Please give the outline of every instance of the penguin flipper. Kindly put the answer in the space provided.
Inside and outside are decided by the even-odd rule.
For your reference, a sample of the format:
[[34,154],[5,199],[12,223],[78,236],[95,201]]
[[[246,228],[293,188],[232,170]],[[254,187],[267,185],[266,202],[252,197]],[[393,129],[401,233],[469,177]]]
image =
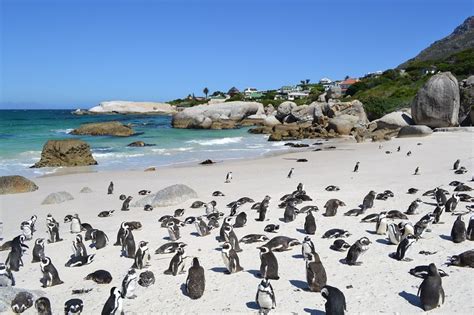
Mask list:
[[440,291],[440,292],[442,299],[442,303],[440,304],[444,304],[445,300],[445,293],[443,288],[441,286]]

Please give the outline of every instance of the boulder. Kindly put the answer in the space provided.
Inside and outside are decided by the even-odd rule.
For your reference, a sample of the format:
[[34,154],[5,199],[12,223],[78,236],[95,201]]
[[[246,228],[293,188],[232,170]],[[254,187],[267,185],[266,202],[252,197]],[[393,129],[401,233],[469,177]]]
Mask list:
[[103,136],[111,136],[126,137],[131,136],[135,134],[133,130],[130,126],[123,125],[123,124],[117,121],[113,121],[109,122],[89,123],[82,125],[78,128],[70,132],[70,134],[75,135],[80,135]]
[[22,193],[35,191],[39,188],[34,182],[22,176],[16,175],[11,176],[0,176],[0,195]]
[[99,105],[92,108],[87,112],[95,114],[112,113],[127,114],[131,113],[160,114],[172,114],[176,112],[176,107],[166,103],[150,102],[141,102],[119,101],[108,101],[102,102]]
[[398,138],[411,137],[420,137],[429,135],[433,133],[432,129],[427,126],[423,125],[408,125],[410,126],[406,126],[402,127],[398,133]]
[[156,167],[149,167],[144,170],[146,172],[151,172],[156,171]]
[[263,121],[264,126],[271,127],[281,124],[281,123],[275,116],[271,115],[264,119],[264,123]]
[[51,167],[74,166],[81,166],[96,165],[97,163],[92,156],[89,145],[85,141],[74,139],[68,139],[64,140],[51,140],[47,141],[43,148],[40,161],[33,165],[32,168]]
[[458,120],[461,125],[466,126],[471,126],[474,122],[471,117],[472,115],[472,108],[474,105],[474,76],[471,76],[464,80],[460,84],[460,104]]
[[459,87],[457,79],[449,72],[433,75],[417,93],[411,105],[412,118],[417,125],[425,125],[433,128],[442,127],[450,127],[458,125],[460,101]]
[[132,147],[140,147],[151,146],[155,146],[152,144],[148,144],[142,141],[136,141],[134,142],[133,142],[127,145],[127,146]]
[[293,116],[294,117],[296,121],[308,121],[312,122],[314,118],[315,106],[316,105],[302,105],[295,108],[291,111],[291,116]]
[[369,129],[377,130],[382,129],[398,129],[409,125],[413,125],[414,123],[410,115],[405,112],[397,111],[388,114],[378,119],[371,122]]
[[350,135],[351,132],[354,127],[354,122],[350,120],[352,119],[347,119],[347,117],[338,117],[334,118],[330,118],[328,124],[328,128],[327,126],[328,131],[332,130],[337,133],[341,135]]
[[[184,110],[173,115],[172,124],[173,128],[184,128],[207,129],[211,128],[214,122],[218,121],[219,123],[215,125],[217,130],[218,129],[234,128],[236,124],[251,115],[259,115],[264,114],[264,106],[260,103],[252,102],[233,101],[235,102],[228,102],[208,105],[206,104],[185,108]],[[226,124],[225,120],[233,121],[234,124]]]
[[337,86],[331,86],[326,92],[325,98],[326,100],[327,101],[331,99],[338,99],[342,97],[342,91],[341,87]]
[[83,187],[80,191],[80,193],[91,193],[93,192],[91,188],[87,187]]
[[72,200],[74,199],[72,195],[69,193],[65,191],[62,191],[58,192],[52,193],[47,196],[42,203],[43,205],[56,204],[62,203],[66,201]]
[[293,102],[289,101],[285,101],[278,106],[276,115],[275,115],[278,120],[283,121],[286,116],[290,115],[293,110],[293,109],[297,107],[297,104]]
[[275,113],[275,109],[273,105],[271,104],[270,104],[264,108],[265,112],[265,113],[267,116],[274,115]]
[[190,199],[197,198],[198,196],[196,192],[188,186],[181,184],[169,186],[157,192],[158,193],[151,194],[133,203],[132,207],[143,207],[148,204],[154,207],[161,207],[177,205]]
[[362,103],[357,100],[353,100],[355,101],[347,102],[335,103],[331,105],[331,110],[334,111],[336,117],[340,116],[341,115],[349,115],[357,118],[357,123],[360,124],[366,124],[369,122]]

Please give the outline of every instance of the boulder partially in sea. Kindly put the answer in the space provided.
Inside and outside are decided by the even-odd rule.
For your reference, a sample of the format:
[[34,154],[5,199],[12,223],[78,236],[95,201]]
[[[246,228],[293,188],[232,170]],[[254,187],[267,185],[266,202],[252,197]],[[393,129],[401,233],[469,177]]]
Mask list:
[[191,188],[185,185],[181,184],[177,184],[175,185],[169,186],[155,193],[149,195],[136,201],[131,205],[134,207],[143,207],[148,204],[154,207],[161,207],[177,205],[190,199],[197,198],[198,196],[196,192]]
[[208,105],[206,104],[199,105],[187,108],[173,115],[172,124],[173,128],[206,129],[226,129],[235,128],[237,124],[246,118],[252,115],[259,115],[264,114],[264,108],[262,104],[257,102],[249,102],[235,101],[233,102],[228,102]]
[[22,176],[16,175],[11,176],[0,176],[0,195],[9,194],[23,193],[35,191],[38,189],[38,186],[32,181]]
[[103,136],[111,136],[126,137],[131,136],[135,134],[134,130],[129,126],[123,124],[117,121],[108,122],[90,123],[84,124],[70,132],[70,134],[75,135],[80,135]]
[[449,72],[444,72],[431,77],[417,93],[411,105],[411,112],[414,122],[419,125],[425,125],[433,128],[459,126],[460,93],[457,79]]
[[89,145],[84,141],[76,139],[67,139],[63,140],[48,140],[43,147],[40,161],[33,165],[32,168],[74,166],[83,166],[96,165],[97,161],[93,157]]
[[135,113],[148,114],[172,114],[176,112],[176,107],[172,105],[166,103],[152,102],[142,102],[120,101],[105,101],[107,102],[102,102],[97,106],[93,107],[87,111],[90,113],[95,114],[113,113],[120,114],[131,114]]
[[136,141],[134,142],[133,142],[127,145],[127,146],[132,147],[141,147],[150,146],[154,146],[154,144],[148,144],[142,141]]
[[43,200],[42,205],[58,204],[66,201],[73,200],[74,198],[71,194],[65,191],[61,191],[59,192],[55,192],[50,194]]

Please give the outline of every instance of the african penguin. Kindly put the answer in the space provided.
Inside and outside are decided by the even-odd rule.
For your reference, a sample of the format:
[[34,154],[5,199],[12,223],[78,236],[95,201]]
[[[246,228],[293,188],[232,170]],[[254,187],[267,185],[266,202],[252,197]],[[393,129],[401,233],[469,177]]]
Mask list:
[[358,260],[360,256],[368,250],[370,244],[371,244],[370,240],[366,237],[362,237],[362,238],[356,241],[350,248],[347,254],[346,259],[346,263],[349,265],[358,265],[362,264]]
[[230,274],[232,273],[236,273],[241,271],[244,269],[240,266],[239,259],[239,258],[236,251],[233,249],[231,244],[227,242],[225,242],[222,246],[222,258],[225,266]]
[[102,310],[102,315],[119,315],[123,314],[123,299],[122,292],[116,287],[112,287],[110,291],[110,294]]
[[325,269],[321,262],[318,254],[314,252],[307,254],[306,259],[306,277],[308,285],[309,290],[313,292],[320,292],[322,288],[326,285],[327,277]]
[[138,280],[138,276],[135,269],[134,268],[130,268],[127,273],[127,274],[122,281],[121,292],[121,294],[120,294],[122,298],[133,299],[137,297],[135,296],[134,292],[137,286]]
[[272,251],[269,248],[265,247],[259,247],[260,253],[260,258],[261,262],[260,267],[260,276],[265,279],[279,280],[278,271],[278,262],[276,257]]
[[185,264],[185,260],[186,256],[185,252],[184,247],[179,247],[171,260],[168,269],[163,273],[167,275],[171,275],[175,276],[184,272]]
[[75,299],[71,299],[65,302],[64,309],[66,315],[79,315],[82,313],[84,305],[83,301],[81,299],[73,298]]
[[108,192],[109,196],[111,194],[113,194],[114,186],[113,182],[111,181],[108,187]]
[[50,258],[49,257],[45,257],[41,260],[40,267],[43,274],[43,278],[39,281],[42,283],[42,287],[44,288],[53,286],[58,285],[63,283],[59,277],[58,271],[52,263]]
[[46,297],[41,297],[35,301],[35,309],[37,310],[38,314],[39,315],[52,315],[51,306],[50,300]]
[[462,219],[462,215],[458,215],[458,216],[453,225],[451,232],[451,237],[453,242],[456,243],[460,243],[466,240],[466,235],[467,233],[465,224],[463,220]]
[[276,305],[276,300],[274,291],[268,279],[263,279],[260,283],[257,289],[256,298],[256,302],[258,305],[260,314],[268,314],[268,313],[271,309],[275,309]]
[[186,292],[188,296],[192,299],[198,299],[203,296],[205,288],[205,279],[204,268],[201,266],[197,257],[193,258],[192,266],[189,268],[186,283]]
[[346,305],[345,297],[343,293],[338,289],[334,287],[326,285],[321,290],[321,294],[326,300],[325,306],[325,310],[326,314],[337,315],[344,315],[346,310],[347,310]]
[[442,285],[442,281],[439,273],[437,267],[432,262],[429,266],[428,275],[423,281],[420,286],[417,294],[420,298],[424,310],[428,311],[438,307],[443,303],[444,303],[445,295]]
[[132,268],[142,269],[148,267],[151,258],[148,247],[147,246],[148,242],[142,241],[140,241],[138,250],[137,251],[134,258],[134,263],[132,266]]

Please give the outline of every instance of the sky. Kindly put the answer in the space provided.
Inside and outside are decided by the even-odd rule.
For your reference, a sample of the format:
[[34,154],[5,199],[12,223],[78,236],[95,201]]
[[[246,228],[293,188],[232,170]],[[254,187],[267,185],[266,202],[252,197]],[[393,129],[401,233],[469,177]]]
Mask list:
[[203,89],[227,91],[230,87],[268,89],[294,84],[306,78],[316,83],[322,76],[337,80],[348,76],[361,76],[368,72],[392,68],[417,54],[436,40],[448,35],[474,11],[471,0],[285,0],[204,0],[198,1],[186,0],[80,0],[0,0],[0,108],[89,108],[105,100],[166,101],[192,94],[201,95]]

